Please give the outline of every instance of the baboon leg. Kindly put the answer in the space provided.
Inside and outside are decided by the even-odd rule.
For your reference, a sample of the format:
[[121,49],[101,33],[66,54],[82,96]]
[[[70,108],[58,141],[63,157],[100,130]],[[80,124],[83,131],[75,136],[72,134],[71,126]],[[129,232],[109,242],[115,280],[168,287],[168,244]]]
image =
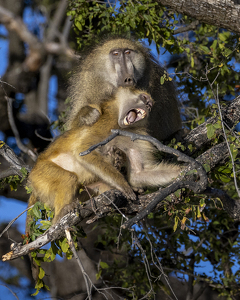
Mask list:
[[52,223],[55,223],[60,217],[60,212],[65,205],[72,203],[75,198],[78,186],[79,186],[77,175],[75,173],[65,170],[54,163],[50,161],[40,161],[37,166],[30,174],[30,180],[32,183],[33,193],[37,194],[39,199],[43,199],[44,203],[55,209],[55,216]]

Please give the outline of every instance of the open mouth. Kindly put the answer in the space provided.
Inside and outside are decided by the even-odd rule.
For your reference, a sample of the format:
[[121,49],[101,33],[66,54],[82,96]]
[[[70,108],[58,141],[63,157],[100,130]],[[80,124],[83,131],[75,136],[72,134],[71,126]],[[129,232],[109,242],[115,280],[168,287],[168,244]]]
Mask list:
[[133,109],[129,111],[124,119],[123,123],[127,126],[132,124],[136,122],[145,118],[147,114],[145,110],[139,108],[137,109]]

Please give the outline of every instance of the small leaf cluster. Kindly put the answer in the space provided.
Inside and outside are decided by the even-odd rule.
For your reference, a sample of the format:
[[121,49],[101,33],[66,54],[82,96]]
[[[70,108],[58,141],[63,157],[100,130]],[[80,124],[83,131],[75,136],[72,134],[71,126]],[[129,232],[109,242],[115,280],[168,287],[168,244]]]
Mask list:
[[[39,271],[38,278],[36,285],[35,284],[36,291],[33,295],[37,295],[41,288],[45,287],[47,289],[49,288],[44,284],[43,279],[45,272],[41,265],[44,262],[53,262],[58,254],[62,258],[64,254],[67,259],[71,259],[73,254],[69,247],[68,240],[64,237],[54,241],[55,242],[51,242],[51,246],[47,249],[38,249],[30,253],[33,259],[35,264],[39,267]],[[34,241],[37,237],[41,235],[51,226],[51,222],[54,216],[54,214],[52,210],[44,204],[40,202],[36,202],[32,209],[28,211],[30,219],[29,223],[31,235],[29,236],[25,236],[24,239],[25,243],[29,243],[30,241]],[[73,239],[76,250],[78,248],[77,241],[77,235],[82,237],[85,235],[81,228],[76,228],[73,234]]]
[[22,176],[20,177],[17,175],[10,176],[2,179],[0,181],[0,189],[2,189],[6,186],[4,185],[9,185],[11,191],[17,191],[18,187],[26,178],[28,174],[28,171],[24,168],[21,169]]

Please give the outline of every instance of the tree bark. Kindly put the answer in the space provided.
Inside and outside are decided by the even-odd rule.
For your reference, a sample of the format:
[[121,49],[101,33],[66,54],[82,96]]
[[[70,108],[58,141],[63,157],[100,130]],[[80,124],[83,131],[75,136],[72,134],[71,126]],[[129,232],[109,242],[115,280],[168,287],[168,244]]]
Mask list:
[[233,0],[204,0],[200,1],[192,0],[157,0],[160,4],[168,7],[178,12],[192,17],[202,22],[219,27],[221,27],[233,32],[240,33],[240,5],[236,5]]

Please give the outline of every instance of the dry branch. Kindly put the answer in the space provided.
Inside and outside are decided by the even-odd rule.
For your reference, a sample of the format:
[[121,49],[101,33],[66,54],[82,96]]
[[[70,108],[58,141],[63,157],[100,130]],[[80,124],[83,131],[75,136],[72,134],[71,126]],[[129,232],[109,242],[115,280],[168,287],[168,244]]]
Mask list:
[[[23,246],[22,244],[13,245],[12,251],[3,257],[4,260],[8,260],[13,259],[28,253],[32,250],[39,248],[48,243],[63,236],[65,229],[93,215],[92,219],[86,222],[90,223],[100,218],[106,216],[106,214],[111,213],[118,207],[124,214],[131,215],[135,215],[135,217],[129,220],[123,227],[128,227],[142,219],[151,211],[158,211],[163,205],[165,197],[171,194],[179,188],[186,187],[196,192],[205,194],[211,197],[217,197],[221,199],[224,207],[229,214],[236,220],[240,220],[240,202],[231,198],[223,191],[206,187],[206,176],[200,164],[205,164],[209,165],[209,170],[213,169],[216,165],[226,160],[229,156],[225,142],[216,145],[199,156],[196,161],[179,152],[163,145],[156,140],[150,137],[156,144],[159,150],[181,156],[181,161],[191,162],[186,171],[197,169],[201,179],[196,183],[196,174],[187,175],[187,180],[184,181],[182,177],[177,179],[169,186],[154,193],[138,197],[137,201],[132,202],[128,200],[117,190],[111,190],[88,201],[81,206],[78,213],[72,212],[68,214],[32,243]],[[240,97],[238,97],[223,109],[223,117],[228,126],[232,128],[237,121],[240,115]],[[218,117],[213,117],[195,129],[186,137],[185,141],[198,141],[197,137],[201,137],[202,146],[207,142],[207,132],[206,125],[210,122],[213,124],[218,121]],[[0,149],[0,153],[8,160],[15,169],[19,171],[24,164],[18,159],[9,147],[4,144]],[[96,205],[93,211],[92,200]],[[173,205],[180,202],[182,200],[177,200]],[[197,147],[201,147],[201,143],[197,143]],[[10,151],[9,154],[6,155],[6,151]]]
[[[19,175],[22,177],[23,174],[22,174],[20,170],[23,168],[25,168],[29,173],[31,169],[31,168],[22,161],[7,144],[1,141],[0,142],[0,155],[1,155],[8,161],[11,166],[12,173],[11,175]],[[8,172],[8,176],[10,176],[9,172]],[[1,175],[0,177],[3,178]]]

